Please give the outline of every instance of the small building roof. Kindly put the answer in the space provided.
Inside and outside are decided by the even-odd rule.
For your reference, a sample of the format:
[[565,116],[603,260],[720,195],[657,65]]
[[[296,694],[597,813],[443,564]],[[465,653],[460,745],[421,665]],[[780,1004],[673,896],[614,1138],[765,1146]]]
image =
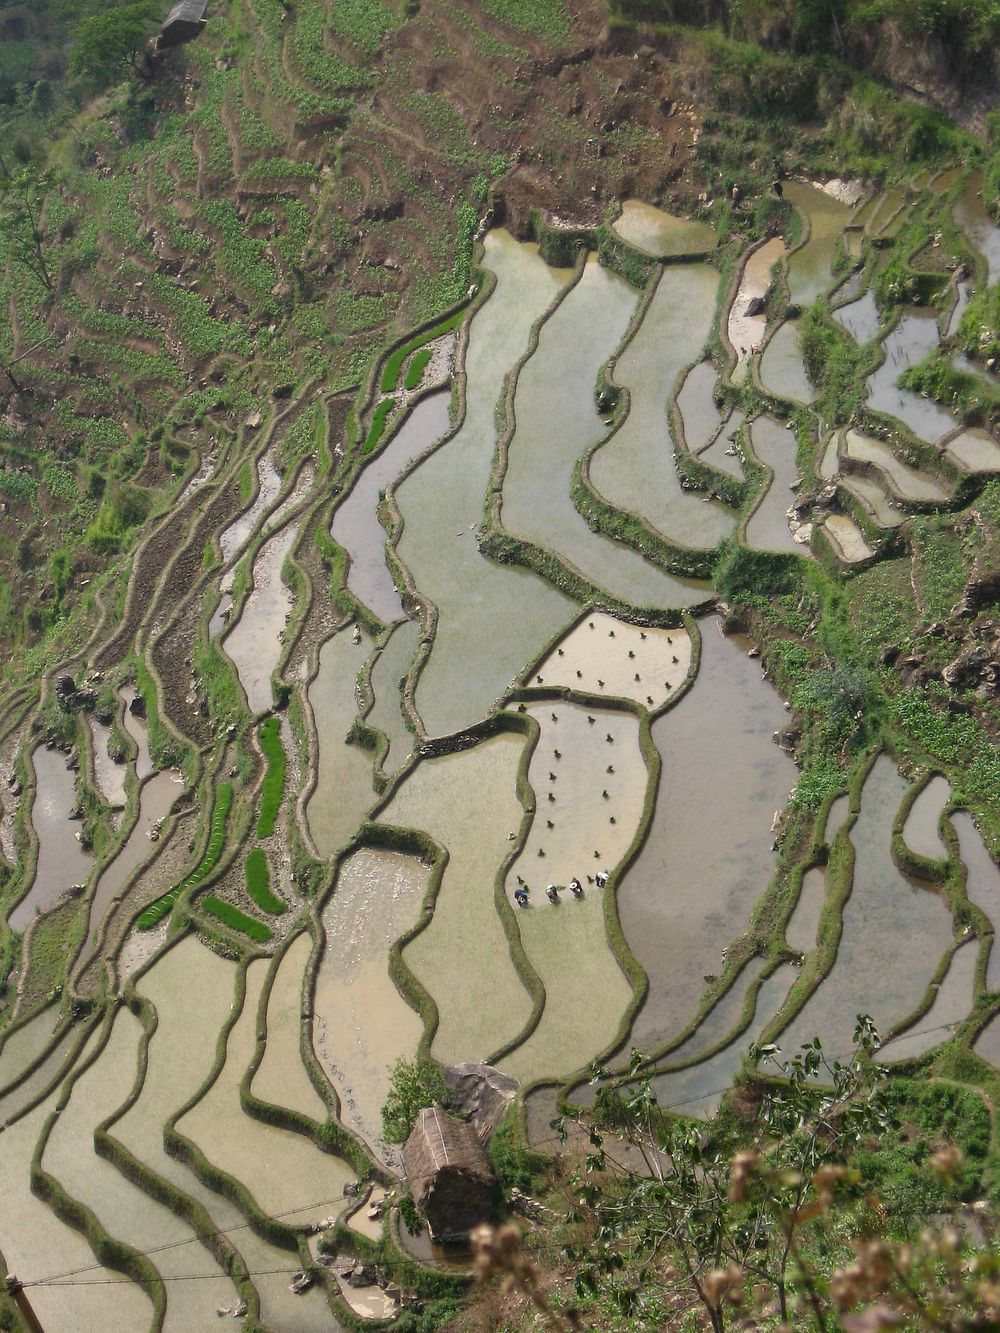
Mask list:
[[207,0],[178,0],[178,2],[173,6],[162,26],[167,29],[172,23],[179,22],[200,23],[206,18]]
[[415,1197],[443,1170],[450,1169],[472,1178],[477,1178],[492,1186],[495,1178],[477,1133],[473,1127],[448,1115],[438,1107],[429,1107],[420,1112],[403,1150],[404,1167]]

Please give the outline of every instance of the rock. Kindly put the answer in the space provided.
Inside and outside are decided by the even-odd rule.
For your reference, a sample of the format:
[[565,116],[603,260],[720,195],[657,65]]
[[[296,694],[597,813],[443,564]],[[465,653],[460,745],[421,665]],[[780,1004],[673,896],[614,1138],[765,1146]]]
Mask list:
[[343,1196],[352,1198],[356,1197],[360,1194],[362,1186],[360,1182],[355,1181],[353,1182],[346,1182],[343,1187]]
[[313,1284],[314,1280],[312,1276],[304,1271],[300,1271],[294,1275],[289,1285],[289,1291],[295,1294],[301,1294],[310,1288]]
[[487,1142],[516,1095],[518,1085],[516,1081],[486,1063],[466,1062],[443,1069],[444,1078],[452,1092],[452,1109],[457,1115],[471,1123],[483,1143]]
[[262,423],[263,418],[262,414],[258,409],[249,414],[244,423],[246,428],[251,429],[257,429]]
[[347,1274],[346,1281],[348,1285],[355,1288],[374,1285],[376,1280],[376,1270],[373,1264],[361,1263],[354,1266]]
[[134,716],[140,718],[145,718],[147,714],[146,703],[144,698],[141,694],[137,694],[131,701],[129,705],[129,712]]
[[761,314],[765,308],[765,299],[759,296],[753,296],[747,303],[745,310],[745,315],[751,317]]

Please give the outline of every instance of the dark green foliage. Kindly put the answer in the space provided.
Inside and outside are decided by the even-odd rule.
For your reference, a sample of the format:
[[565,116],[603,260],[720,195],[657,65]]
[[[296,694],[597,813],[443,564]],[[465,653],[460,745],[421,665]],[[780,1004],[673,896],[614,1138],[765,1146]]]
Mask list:
[[118,5],[83,20],[76,29],[70,68],[72,74],[85,76],[97,86],[106,86],[136,67],[142,47],[154,30],[161,7],[158,0],[135,0],[134,3]]
[[821,391],[829,418],[835,422],[847,422],[863,400],[865,392],[862,371],[866,356],[848,333],[829,317],[824,304],[818,303],[804,312],[799,322],[799,341],[805,368],[810,379]]
[[272,937],[272,932],[269,927],[242,912],[232,904],[210,893],[199,904],[203,909],[226,926],[258,943],[267,943]]
[[715,584],[720,594],[725,600],[733,602],[750,596],[789,593],[796,588],[799,577],[799,562],[797,557],[750,550],[733,543],[724,549],[714,571]]
[[382,1109],[383,1133],[386,1143],[403,1144],[409,1136],[419,1112],[426,1107],[447,1104],[448,1089],[437,1066],[428,1059],[412,1061],[401,1058],[392,1067],[389,1093]]
[[503,1190],[508,1191],[514,1188],[527,1191],[532,1188],[537,1178],[545,1171],[548,1161],[547,1156],[528,1147],[520,1130],[516,1113],[509,1108],[494,1133],[489,1143],[489,1158],[495,1174]]
[[269,871],[266,857],[262,849],[254,848],[248,853],[245,864],[245,877],[248,896],[259,909],[270,915],[279,915],[287,910],[287,904],[270,890]]
[[941,403],[961,418],[982,417],[1000,404],[1000,391],[975,375],[957,369],[937,351],[927,359],[905,371],[899,381],[901,385],[917,393]]
[[286,756],[280,734],[280,723],[278,717],[272,716],[265,720],[260,729],[259,740],[267,762],[267,767],[262,786],[260,807],[256,831],[258,838],[265,839],[273,833],[276,819],[283,798],[286,772]]
[[201,860],[193,872],[164,895],[149,905],[137,918],[138,929],[149,929],[158,924],[171,910],[181,894],[201,881],[213,870],[221,855],[225,839],[226,827],[235,789],[231,783],[222,783],[219,787],[213,812],[208,843]]

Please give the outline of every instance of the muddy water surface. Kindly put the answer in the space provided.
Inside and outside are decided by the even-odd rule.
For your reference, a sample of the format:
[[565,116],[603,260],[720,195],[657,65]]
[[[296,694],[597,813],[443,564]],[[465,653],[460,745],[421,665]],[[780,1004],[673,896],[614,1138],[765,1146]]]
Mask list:
[[146,781],[141,789],[138,819],[120,852],[100,875],[91,900],[88,934],[80,959],[85,960],[92,954],[102,922],[109,905],[135,870],[151,858],[156,848],[156,841],[150,837],[165,819],[183,790],[183,780],[180,773],[172,770],[160,772]]
[[809,869],[803,877],[799,898],[785,931],[787,941],[790,947],[802,953],[807,953],[816,946],[820,921],[826,893],[826,878],[824,868],[817,866]]
[[739,1073],[749,1045],[758,1038],[762,1029],[778,1009],[795,978],[795,970],[787,964],[779,967],[761,986],[758,992],[752,1020],[747,1030],[738,1036],[725,1048],[701,1063],[672,1073],[665,1073],[655,1077],[652,1084],[659,1106],[676,1110],[680,1114],[707,1119],[715,1114],[725,1093]]
[[[710,330],[718,286],[717,269],[697,263],[664,271],[640,327],[616,363],[614,381],[629,391],[630,403],[627,419],[591,459],[590,476],[597,491],[617,507],[642,515],[655,529],[687,548],[712,546],[732,531],[736,517],[725,507],[681,488],[674,458],[674,447],[667,421],[667,402],[682,369],[699,355]],[[573,420],[572,429],[592,444],[603,428],[593,419],[592,392],[587,390],[579,421]],[[579,388],[582,393],[596,373],[596,363],[581,366]],[[552,363],[540,363],[535,373],[555,377]],[[583,328],[596,317],[596,312],[580,315]],[[520,391],[517,404],[520,427],[522,406]],[[529,375],[524,389],[534,381]]]
[[952,934],[951,918],[944,900],[924,887],[917,887],[900,873],[891,857],[892,822],[908,786],[889,757],[881,754],[865,781],[860,813],[850,833],[856,854],[853,888],[844,908],[843,931],[833,970],[778,1041],[789,1052],[818,1035],[828,1056],[849,1056],[857,1014],[870,1013],[881,1033],[903,1020],[918,1006]]
[[516,794],[516,773],[526,742],[521,736],[502,733],[470,749],[421,762],[379,817],[379,822],[422,829],[449,852],[431,923],[404,949],[403,959],[436,1001],[440,1018],[431,1053],[444,1064],[483,1059],[518,1036],[531,1013],[531,1002],[511,960],[508,940],[494,904],[495,880],[519,830],[523,812]]
[[253,588],[246,600],[238,621],[223,641],[223,648],[235,665],[252,713],[259,713],[273,706],[271,676],[279,661],[283,632],[294,607],[294,594],[282,579],[282,567],[297,538],[297,527],[289,525],[267,540],[258,553],[253,565]]
[[948,852],[941,836],[939,825],[942,812],[951,795],[950,783],[943,777],[937,774],[922,790],[915,799],[906,818],[902,834],[904,843],[915,854],[934,860],[941,860],[947,858]]
[[313,1041],[316,1054],[336,1092],[342,1122],[361,1137],[387,1163],[398,1164],[399,1152],[382,1142],[381,1109],[389,1090],[389,1072],[398,1058],[413,1059],[423,1028],[419,1015],[402,999],[389,973],[388,954],[392,945],[417,922],[431,871],[414,857],[366,847],[352,854],[341,866],[335,888],[323,912],[325,946],[317,977],[314,1001]]
[[373,787],[371,751],[347,742],[348,734],[358,715],[357,677],[371,651],[371,641],[363,632],[356,643],[352,628],[347,627],[328,640],[320,651],[318,673],[308,688],[308,700],[316,729],[319,750],[315,786],[306,806],[306,816],[313,841],[322,858],[329,856],[352,836],[377,797]]
[[32,805],[31,819],[38,841],[38,854],[35,875],[28,893],[9,913],[8,922],[13,930],[23,932],[37,913],[46,911],[70,886],[86,882],[93,865],[93,855],[83,850],[77,836],[82,824],[69,818],[77,803],[76,774],[67,767],[67,756],[60,751],[39,746],[33,752],[31,758],[36,780],[36,791]]
[[420,401],[383,451],[370,461],[358,478],[348,496],[335,511],[330,534],[349,554],[351,562],[348,578],[348,588],[386,624],[403,616],[402,604],[387,564],[385,551],[386,533],[377,516],[380,493],[435,441],[442,438],[449,429],[450,392],[433,393]]
[[930,1009],[913,1025],[912,1029],[884,1045],[875,1057],[877,1063],[887,1063],[918,1058],[951,1037],[956,1027],[970,1015],[975,999],[975,974],[978,957],[978,947],[971,941],[958,949],[953,956],[946,974],[938,989]]
[[696,453],[708,446],[718,433],[723,419],[713,395],[718,380],[716,368],[711,361],[703,361],[695,365],[686,376],[677,399],[677,404],[682,418],[685,440],[690,451]]
[[714,442],[701,452],[700,457],[702,461],[729,475],[734,476],[740,480],[744,480],[744,471],[735,440],[737,432],[744,423],[745,417],[741,409],[736,408]]
[[650,978],[649,993],[632,1029],[631,1044],[650,1053],[683,1030],[693,1020],[706,987],[704,976],[722,972],[721,950],[746,928],[752,908],[770,881],[776,866],[771,825],[796,779],[795,763],[773,743],[771,736],[787,719],[779,696],[761,676],[759,662],[745,656],[749,645],[741,639],[722,639],[714,617],[700,622],[703,656],[692,691],[653,724],[653,739],[663,761],[657,804],[647,840],[618,891],[619,910],[626,940]]
[[251,1081],[251,1092],[261,1100],[292,1109],[320,1123],[327,1119],[327,1108],[310,1080],[300,1055],[300,1036],[302,1024],[304,978],[312,947],[312,940],[308,932],[302,932],[282,955],[267,1001],[266,1012],[266,1042],[264,1056]]
[[760,378],[765,388],[776,395],[802,405],[809,405],[816,399],[818,391],[809,379],[804,367],[799,339],[799,324],[795,321],[785,321],[768,342],[760,362]]
[[[542,730],[527,775],[536,798],[536,813],[525,847],[509,871],[505,888],[512,906],[519,877],[530,885],[529,908],[516,908],[523,947],[545,988],[546,1000],[540,1023],[524,1043],[502,1061],[503,1070],[525,1083],[541,1077],[567,1076],[601,1054],[614,1041],[633,992],[611,949],[604,922],[606,892],[591,882],[597,872],[614,872],[638,831],[649,776],[639,745],[638,719],[633,714],[587,709],[570,704],[546,703],[527,708]],[[565,887],[575,877],[583,884],[580,898]],[[549,883],[562,887],[554,904],[544,890]]]
[[575,603],[526,570],[489,561],[478,552],[474,535],[481,522],[496,440],[495,410],[505,376],[527,345],[531,326],[570,278],[568,272],[547,268],[532,245],[519,245],[506,231],[493,231],[486,235],[484,265],[497,275],[497,288],[472,320],[465,367],[468,376],[466,413],[462,428],[401,484],[395,496],[405,524],[397,549],[421,593],[437,606],[438,618],[433,648],[419,678],[416,693],[417,709],[432,736],[454,732],[486,715],[507,684],[575,612]]
[[68,1066],[64,1068],[73,1048],[81,1036],[80,1028],[71,1025],[53,1045],[35,1070],[8,1092],[0,1096],[0,1125],[11,1119],[38,1097],[59,1074],[68,1072]]
[[114,761],[111,757],[108,749],[112,731],[111,727],[90,716],[90,724],[93,743],[95,779],[102,796],[113,808],[122,808],[126,802],[126,786],[127,764]]
[[809,223],[809,234],[806,243],[789,256],[787,279],[790,301],[804,308],[811,305],[833,282],[832,268],[843,229],[852,210],[828,193],[806,182],[794,180],[785,182],[784,195]]
[[824,530],[831,539],[839,558],[848,563],[854,563],[868,559],[875,553],[873,547],[869,545],[860,528],[846,515],[828,514],[824,521]]
[[885,528],[897,527],[903,522],[905,516],[892,502],[886,492],[878,482],[858,474],[842,475],[839,480],[840,486],[858,499],[862,507],[876,524]]
[[[681,606],[704,598],[705,587],[674,580],[630,549],[593,531],[574,506],[570,493],[574,464],[608,432],[596,411],[594,394],[597,372],[621,343],[637,304],[638,294],[627,283],[591,259],[579,281],[542,328],[537,351],[522,368],[515,398],[516,431],[511,441],[503,487],[502,526],[512,535],[556,551],[593,583],[625,601],[640,605]],[[653,455],[670,447],[663,414],[666,397],[673,385],[654,377],[651,385],[629,384],[634,393],[629,419],[594,460],[590,474],[597,489],[616,504],[631,505],[643,497],[631,491],[626,498],[617,482],[642,476],[642,464],[631,457],[630,439],[652,466]],[[645,493],[661,494],[670,477],[679,491],[673,468],[663,467]],[[648,441],[642,427],[649,414],[658,426],[656,438]],[[615,458],[602,464],[598,460],[611,449]],[[641,328],[635,355],[640,355],[644,347]],[[652,521],[648,503],[640,503],[644,514]],[[605,489],[613,475],[615,484],[609,497]],[[629,381],[628,366],[622,365],[622,378]],[[657,523],[664,522],[663,512],[657,511]]]
[[249,965],[246,975],[246,998],[238,1019],[228,1036],[224,1066],[206,1095],[177,1123],[178,1131],[193,1140],[213,1165],[232,1175],[243,1184],[264,1212],[281,1217],[289,1224],[315,1219],[319,1201],[326,1213],[338,1211],[343,1199],[343,1185],[355,1177],[343,1159],[321,1151],[303,1135],[246,1116],[240,1107],[239,1084],[254,1053],[257,1009],[268,963],[260,958]]
[[948,492],[936,479],[909,466],[898,458],[889,444],[849,429],[845,438],[848,457],[870,463],[889,478],[895,490],[906,500],[941,503],[948,499]]
[[[219,1306],[233,1303],[233,1287],[207,1249],[196,1240],[182,1219],[125,1178],[110,1161],[96,1155],[92,1138],[98,1125],[120,1107],[130,1093],[136,1073],[139,1042],[142,1030],[138,1020],[124,1008],[117,1015],[107,1044],[95,1063],[76,1082],[69,1102],[56,1123],[45,1150],[43,1165],[71,1195],[92,1209],[111,1235],[144,1251],[155,1251],[151,1259],[160,1275],[166,1279],[167,1307],[164,1328],[172,1333],[209,1328]],[[198,1278],[190,1281],[171,1281],[175,1278]]]
[[625,241],[654,258],[665,258],[714,250],[716,243],[715,233],[710,224],[676,217],[650,205],[636,200],[626,200],[622,206],[622,213],[613,225],[613,230]]
[[976,171],[971,177],[954,210],[956,221],[964,229],[972,244],[986,260],[989,284],[993,286],[1000,278],[1000,228],[985,207],[982,195],[983,178],[981,172]]
[[71,1330],[75,1333],[130,1333],[150,1326],[152,1306],[140,1287],[98,1264],[85,1237],[58,1219],[50,1208],[30,1190],[31,1159],[43,1124],[53,1111],[60,1091],[56,1089],[46,1101],[4,1131],[0,1162],[0,1248],[8,1271],[30,1278],[44,1278],[82,1269],[90,1280],[87,1285],[46,1283],[31,1287],[31,1304],[40,1323],[47,1330]]
[[131,711],[131,705],[138,696],[138,692],[133,684],[127,684],[117,692],[124,705],[123,722],[124,729],[135,743],[138,753],[135,762],[135,770],[138,781],[142,782],[155,771],[150,751],[148,728],[145,716]]
[[413,660],[421,632],[420,626],[416,622],[406,621],[397,626],[376,660],[371,673],[371,684],[374,695],[374,702],[365,722],[384,733],[389,742],[389,748],[382,762],[383,772],[396,773],[411,755],[415,742],[414,734],[406,725],[402,709],[402,684]]
[[880,328],[880,316],[873,292],[870,288],[861,297],[832,311],[834,319],[848,331],[858,344],[863,345],[876,337]]
[[938,332],[936,313],[920,309],[906,313],[884,340],[885,358],[868,380],[868,407],[895,417],[909,427],[918,438],[932,443],[955,427],[956,421],[946,410],[935,402],[898,385],[898,381],[905,371],[921,362],[937,348]]
[[751,426],[752,447],[755,454],[774,474],[765,493],[747,522],[746,529],[746,545],[756,549],[783,553],[808,554],[808,547],[796,542],[792,536],[787,515],[795,490],[792,484],[799,474],[796,458],[797,443],[794,431],[767,417],[758,417]]
[[962,432],[947,443],[943,452],[968,472],[993,472],[1000,471],[1000,446],[984,430],[973,428]]
[[[961,810],[950,817],[959,841],[960,855],[966,870],[966,891],[969,899],[981,909],[996,929],[1000,920],[1000,872],[970,814]],[[986,977],[987,990],[1000,990],[1000,948],[994,936],[989,958]]]

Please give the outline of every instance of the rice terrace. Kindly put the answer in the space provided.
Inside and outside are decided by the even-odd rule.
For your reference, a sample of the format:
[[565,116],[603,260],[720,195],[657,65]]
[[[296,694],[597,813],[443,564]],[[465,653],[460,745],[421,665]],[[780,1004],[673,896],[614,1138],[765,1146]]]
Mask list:
[[[492,1219],[520,1209],[550,1287],[552,1327],[700,1327],[695,1310],[611,1316],[578,1282],[582,1314],[561,1315],[572,1279],[547,1231],[592,1114],[642,1087],[701,1143],[769,1095],[775,1063],[819,1039],[828,1061],[855,1059],[859,1014],[878,1030],[861,1061],[899,1109],[891,1136],[866,1147],[879,1183],[890,1151],[906,1210],[943,1132],[961,1144],[965,1175],[936,1213],[1000,1190],[1000,612],[1000,128],[987,89],[957,79],[949,35],[935,59],[858,16],[804,37],[780,6],[594,0],[230,0],[33,6],[0,4],[0,1272],[0,1328],[97,1333],[242,1327],[271,1330],[532,1328],[514,1304],[476,1305],[463,1213],[500,1184]],[[431,1088],[395,1133],[392,1110],[408,1080]],[[441,1162],[466,1182],[445,1213]]]

